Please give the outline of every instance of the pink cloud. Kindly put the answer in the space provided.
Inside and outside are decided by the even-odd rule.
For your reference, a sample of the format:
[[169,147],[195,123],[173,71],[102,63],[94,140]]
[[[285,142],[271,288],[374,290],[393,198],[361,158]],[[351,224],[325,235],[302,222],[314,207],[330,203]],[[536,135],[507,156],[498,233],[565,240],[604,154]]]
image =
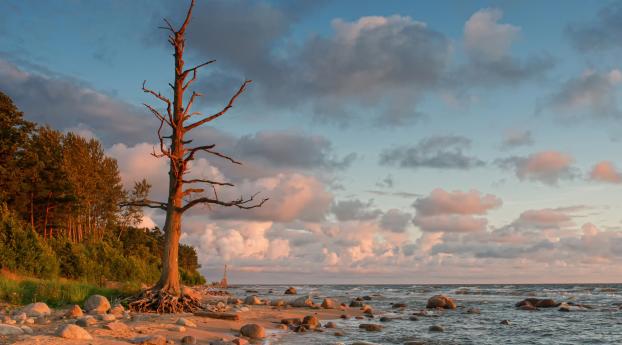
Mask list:
[[526,180],[539,181],[546,184],[555,185],[562,179],[571,179],[576,177],[576,169],[572,166],[574,159],[569,155],[556,151],[545,151],[532,154],[526,157],[513,157],[497,160],[497,164],[503,168],[512,169],[520,180]]
[[557,227],[565,225],[571,223],[571,217],[562,209],[552,209],[527,210],[521,214],[516,222],[517,223],[523,225],[527,225],[536,227],[540,228],[553,227]]
[[431,192],[429,196],[420,198],[413,204],[419,215],[459,214],[467,215],[470,214],[486,214],[489,210],[502,206],[502,199],[490,194],[482,195],[479,191],[473,190],[466,192],[456,191],[450,192],[437,188]]
[[616,168],[612,162],[608,161],[603,161],[596,164],[592,169],[590,173],[590,179],[597,181],[612,183],[622,183],[622,175]]
[[474,217],[470,215],[463,215],[453,214],[451,215],[417,216],[414,220],[414,224],[418,226],[422,231],[429,232],[477,232],[485,230],[488,221],[484,218]]

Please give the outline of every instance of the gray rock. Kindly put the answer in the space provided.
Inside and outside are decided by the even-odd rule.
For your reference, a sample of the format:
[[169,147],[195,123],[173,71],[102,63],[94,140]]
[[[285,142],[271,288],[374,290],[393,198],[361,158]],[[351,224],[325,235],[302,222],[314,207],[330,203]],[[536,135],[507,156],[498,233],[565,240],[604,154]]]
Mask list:
[[24,326],[26,325],[20,327],[23,331],[25,334],[32,335],[33,333],[33,329],[28,326]]
[[19,327],[11,325],[4,324],[0,324],[0,335],[19,335],[24,334],[24,331]]
[[34,317],[47,316],[51,315],[51,309],[45,303],[41,302],[37,302],[28,305],[22,309],[22,312],[26,314],[27,316]]
[[244,302],[244,303],[248,305],[261,305],[262,303],[260,299],[257,296],[253,295],[252,295],[247,297],[246,298]]
[[322,303],[321,306],[322,308],[327,309],[335,309],[339,306],[338,302],[333,299],[329,298],[325,298]]
[[146,336],[136,337],[132,339],[130,339],[130,343],[134,344],[145,345],[166,345],[167,342],[165,337],[158,335],[155,335],[151,336]]
[[189,327],[196,327],[196,324],[192,321],[185,318],[179,318],[176,322],[177,326],[178,325]]
[[85,303],[84,308],[88,313],[104,314],[109,311],[111,307],[110,303],[106,297],[99,295],[93,295],[88,298]]
[[240,333],[244,336],[248,337],[252,339],[261,339],[265,338],[266,334],[264,327],[261,326],[257,324],[247,324],[243,326],[242,326],[240,330]]
[[310,297],[308,296],[303,296],[290,301],[290,303],[289,304],[294,307],[310,307],[314,305],[314,303]]
[[89,332],[79,326],[72,324],[66,324],[59,327],[56,332],[57,336],[68,339],[87,340],[91,340],[93,339]]
[[87,327],[89,326],[97,323],[97,321],[94,317],[90,316],[84,316],[76,320],[75,324],[82,327]]

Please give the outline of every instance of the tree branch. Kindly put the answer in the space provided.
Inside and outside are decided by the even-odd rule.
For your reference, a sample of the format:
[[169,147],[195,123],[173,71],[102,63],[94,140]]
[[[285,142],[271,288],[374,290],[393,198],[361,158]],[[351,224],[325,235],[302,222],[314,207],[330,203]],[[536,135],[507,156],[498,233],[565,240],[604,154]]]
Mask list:
[[184,131],[189,131],[203,124],[211,121],[223,115],[231,108],[232,108],[235,101],[245,90],[248,84],[252,82],[251,80],[246,80],[240,87],[239,89],[233,96],[229,101],[227,105],[219,112],[203,119],[196,122],[185,127],[184,126]]
[[188,149],[189,155],[184,159],[184,163],[193,160],[196,153],[201,151],[206,152],[211,154],[228,160],[235,164],[241,165],[242,163],[233,159],[233,158],[223,154],[216,151],[210,150],[216,146],[213,144],[211,145],[201,146],[193,148]]
[[173,119],[171,108],[172,104],[170,100],[159,92],[156,93],[156,92],[152,90],[145,87],[146,81],[145,79],[142,85],[142,89],[145,93],[149,93],[153,95],[153,96],[166,103],[167,105],[167,111],[169,119],[169,122],[171,123],[173,122],[172,117]]
[[259,202],[253,204],[254,198],[259,194],[257,193],[247,199],[241,198],[231,201],[221,201],[217,199],[214,199],[207,197],[198,198],[188,202],[184,207],[182,207],[181,211],[184,212],[199,204],[205,204],[209,205],[214,204],[227,207],[237,207],[241,209],[251,209],[260,207],[270,199],[268,198],[264,198]]
[[119,207],[125,207],[134,206],[143,207],[156,208],[166,210],[168,205],[167,203],[155,201],[147,199],[144,199],[140,200],[136,200],[124,202],[119,204]]
[[195,183],[205,183],[213,185],[226,186],[235,186],[231,183],[227,182],[221,182],[204,179],[193,179],[189,180],[182,180],[183,183],[190,183],[188,184]]
[[183,86],[183,90],[186,90],[188,86],[192,84],[196,79],[197,75],[197,71],[198,69],[207,65],[215,62],[217,60],[211,60],[206,62],[205,62],[192,68],[185,70],[182,75],[183,75],[184,79],[191,70],[193,73],[193,75],[191,79],[187,81],[187,83]]
[[193,8],[195,4],[195,0],[192,0],[185,19],[184,22],[180,28],[176,33],[176,34],[181,35],[183,36],[185,32],[187,26],[190,20]]

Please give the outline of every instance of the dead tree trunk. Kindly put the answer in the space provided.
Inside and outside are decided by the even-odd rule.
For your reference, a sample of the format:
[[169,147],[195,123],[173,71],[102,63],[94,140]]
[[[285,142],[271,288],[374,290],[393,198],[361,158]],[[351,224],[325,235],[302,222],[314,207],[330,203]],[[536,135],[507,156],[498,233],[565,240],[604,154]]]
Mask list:
[[[183,24],[177,30],[165,19],[166,26],[161,28],[169,31],[168,41],[174,49],[175,66],[174,75],[174,83],[168,85],[173,89],[173,101],[160,93],[147,88],[144,81],[142,89],[164,103],[167,113],[160,112],[156,107],[144,104],[160,122],[158,130],[159,150],[154,149],[153,156],[169,159],[169,186],[167,202],[160,202],[147,199],[129,201],[121,206],[141,206],[161,209],[166,211],[166,219],[164,227],[165,239],[161,277],[156,285],[135,298],[129,305],[130,309],[137,311],[174,312],[191,312],[201,307],[199,302],[194,297],[181,294],[181,288],[178,261],[179,240],[181,235],[183,213],[197,205],[208,204],[249,209],[262,206],[267,199],[255,201],[256,194],[247,198],[241,197],[235,200],[223,201],[218,198],[217,187],[226,186],[232,187],[234,184],[204,179],[184,179],[184,175],[188,172],[188,165],[197,154],[204,153],[226,159],[235,164],[242,164],[226,155],[214,150],[215,144],[191,147],[187,146],[193,141],[184,138],[189,132],[225,114],[233,105],[238,96],[244,92],[250,80],[244,82],[221,111],[209,116],[203,116],[200,112],[192,111],[193,102],[202,94],[193,91],[186,103],[184,96],[189,87],[197,79],[197,70],[215,61],[208,61],[191,68],[184,69],[185,32],[190,21],[195,1],[192,1]],[[184,188],[185,184],[206,184],[209,188]],[[168,135],[163,134],[163,130],[171,131]],[[196,115],[199,119],[189,123]]]

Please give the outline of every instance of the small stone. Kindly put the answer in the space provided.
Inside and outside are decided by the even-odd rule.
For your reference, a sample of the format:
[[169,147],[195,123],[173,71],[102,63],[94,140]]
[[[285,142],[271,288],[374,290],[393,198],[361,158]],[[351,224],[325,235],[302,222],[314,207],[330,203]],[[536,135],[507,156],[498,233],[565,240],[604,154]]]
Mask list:
[[23,312],[18,314],[13,317],[14,320],[19,322],[20,321],[25,321],[28,317],[29,316],[25,313]]
[[429,327],[429,331],[432,332],[444,332],[444,331],[443,327],[442,327],[438,325],[433,325]]
[[281,324],[290,325],[298,325],[302,324],[302,320],[299,318],[287,318],[281,320]]
[[472,307],[467,310],[468,315],[469,314],[480,314],[481,312],[480,308]]
[[171,330],[172,331],[176,332],[180,332],[181,333],[186,331],[186,327],[180,325],[176,325],[172,327]]
[[184,336],[181,340],[181,344],[184,344],[193,345],[197,344],[197,339],[193,336]]
[[354,300],[350,302],[349,307],[362,307],[363,305],[364,304],[360,301]]
[[56,334],[57,336],[68,339],[87,340],[91,340],[93,339],[89,332],[79,326],[72,324],[65,324],[57,329]]
[[336,331],[335,333],[334,331],[334,336],[336,336],[340,337],[346,335],[341,331]]
[[362,310],[364,314],[373,314],[373,310],[371,306],[367,305],[365,305],[360,309]]
[[500,323],[500,324],[505,325],[510,325],[510,321],[508,320],[502,320]]
[[41,325],[45,325],[50,323],[52,321],[48,320],[45,316],[40,316],[36,318],[35,323]]
[[302,296],[304,297],[300,297],[293,300],[289,303],[292,307],[312,307],[314,304],[313,300],[307,296]]
[[327,328],[335,328],[337,327],[335,323],[331,321],[329,322],[327,322],[324,327]]
[[196,324],[192,321],[185,318],[179,318],[176,322],[177,326],[178,325],[189,327],[196,327]]
[[284,294],[291,295],[296,295],[297,293],[297,292],[296,288],[292,287],[289,287],[284,293]]
[[243,326],[242,326],[240,330],[240,333],[244,336],[248,337],[252,339],[261,339],[265,338],[266,334],[264,327],[261,326],[257,324],[247,324]]
[[33,333],[33,329],[28,326],[24,326],[26,325],[20,327],[25,334],[32,335]]
[[270,303],[271,306],[281,307],[286,305],[286,302],[284,300],[280,299],[275,299],[277,300],[272,300]]
[[388,317],[384,316],[380,318],[379,321],[382,322],[387,322],[392,321],[392,319]]
[[404,303],[394,303],[393,305],[392,303],[392,308],[405,308],[408,306]]
[[129,329],[129,327],[125,324],[121,322],[117,321],[116,321],[105,324],[103,327],[105,329],[111,330],[117,332],[121,332],[128,331]]
[[77,320],[76,320],[75,324],[82,327],[87,327],[89,326],[97,323],[97,320],[93,317],[89,315],[82,317]]

